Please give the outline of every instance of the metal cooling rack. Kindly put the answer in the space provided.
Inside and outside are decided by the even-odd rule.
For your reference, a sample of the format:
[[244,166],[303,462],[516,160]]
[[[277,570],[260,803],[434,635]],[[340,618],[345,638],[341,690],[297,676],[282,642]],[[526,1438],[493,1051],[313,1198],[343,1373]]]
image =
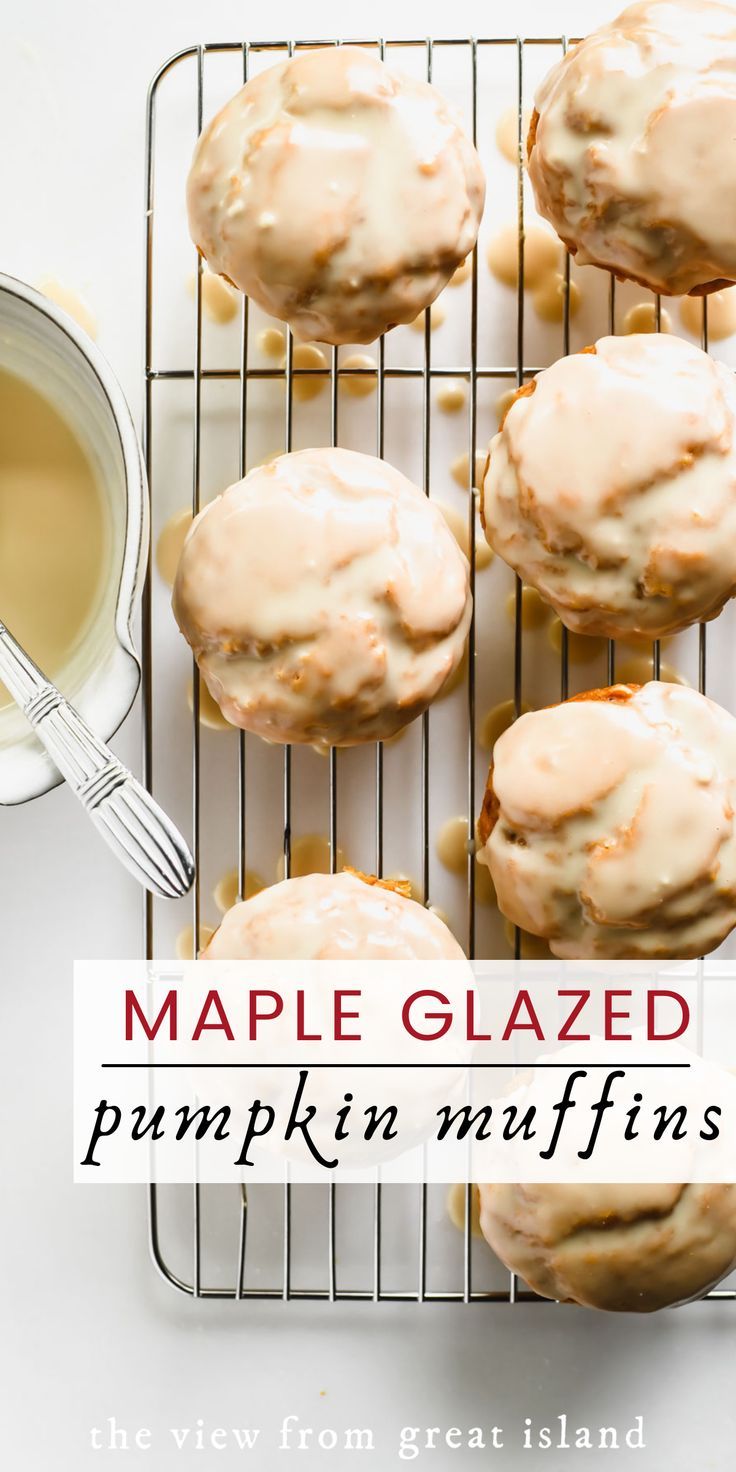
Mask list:
[[[479,1273],[471,1234],[470,1187],[466,1188],[465,1224],[450,1286],[435,1286],[430,1239],[445,1211],[442,1187],[327,1186],[293,1187],[287,1177],[282,1187],[235,1188],[149,1188],[150,1249],[157,1269],[172,1286],[199,1299],[544,1303],[512,1275]],[[183,144],[183,170],[203,124],[205,81],[209,60],[229,54],[242,60],[241,83],[249,79],[254,57],[262,53],[289,55],[302,48],[342,44],[338,40],[201,43],[174,54],[155,74],[148,93],[146,119],[146,202],[144,447],[154,507],[157,497],[152,448],[160,385],[179,380],[191,385],[191,498],[193,514],[199,511],[203,386],[209,379],[236,380],[239,387],[239,476],[245,475],[249,424],[249,389],[256,380],[281,379],[285,385],[283,450],[292,448],[294,384],[299,376],[327,375],[330,393],[330,444],[340,444],[339,383],[349,375],[375,373],[371,368],[344,368],[334,347],[328,368],[295,367],[291,333],[287,331],[285,367],[254,366],[249,360],[249,301],[243,298],[240,325],[240,361],[238,367],[207,367],[202,360],[202,260],[196,259],[194,336],[189,367],[160,362],[154,350],[156,214],[156,136],[162,89],[172,75],[185,69],[191,89],[192,132]],[[525,361],[523,137],[527,48],[568,49],[565,36],[523,38],[364,39],[351,42],[373,48],[384,58],[397,49],[422,53],[426,78],[432,81],[435,58],[450,49],[464,66],[472,137],[478,143],[479,61],[492,49],[501,52],[514,77],[518,123],[516,204],[519,232],[515,360],[492,364],[479,359],[477,250],[473,253],[470,283],[469,358],[464,364],[445,367],[433,363],[430,316],[425,314],[422,363],[416,367],[388,364],[384,338],[377,343],[375,454],[384,455],[387,384],[393,380],[416,380],[421,386],[422,485],[430,494],[431,386],[441,378],[464,379],[469,387],[467,508],[472,587],[475,595],[476,499],[472,484],[477,434],[479,385],[491,378],[519,387],[544,367]],[[466,686],[468,843],[466,951],[471,958],[476,954],[475,866],[472,855],[476,808],[476,615],[470,629]],[[202,779],[200,760],[199,677],[194,666],[191,732],[191,819],[196,873],[191,901],[195,956],[199,948]],[[154,664],[150,567],[143,598],[142,648],[143,654],[144,774],[150,790],[154,775],[153,703],[159,676]],[[319,1192],[323,1230],[307,1282],[297,1260],[298,1191]],[[421,719],[421,799],[416,819],[421,831],[423,897],[429,903],[430,855],[430,722],[428,712]],[[242,731],[238,735],[237,792],[239,895],[243,895],[246,867],[247,739]],[[404,1247],[403,1280],[389,1282],[385,1252],[386,1221],[398,1199]],[[290,873],[294,787],[292,751],[284,748],[282,781],[284,874]],[[375,873],[384,873],[384,748],[379,742],[375,750]],[[513,649],[513,701],[517,716],[522,708],[523,633],[521,581],[516,577]],[[329,753],[329,839],[332,870],[336,868],[339,756],[334,748]],[[342,1265],[339,1228],[361,1224],[366,1243],[359,1268]],[[225,1213],[229,1223],[229,1241],[219,1252],[219,1272],[211,1276],[205,1263],[211,1224]],[[564,267],[564,310],[557,356],[570,351],[570,257]],[[559,699],[567,698],[570,681],[569,637],[563,629],[559,665]],[[144,931],[146,957],[155,957],[154,901],[146,896]],[[706,683],[706,627],[700,626],[697,661],[699,690]],[[607,287],[608,332],[616,326],[616,283],[612,276]],[[608,683],[616,679],[616,646],[609,640],[606,661]],[[736,1301],[736,1286],[708,1294],[711,1301]],[[708,348],[707,299],[703,297],[702,346]],[[660,646],[652,647],[653,678],[660,676]],[[270,1249],[270,1269],[258,1258],[267,1237]],[[184,1267],[174,1263],[175,1237],[180,1251]],[[655,298],[656,325],[660,327],[661,303]],[[163,1223],[176,1213],[176,1232]],[[491,1255],[481,1242],[485,1266]],[[307,1209],[315,1215],[314,1193]],[[163,1198],[174,1192],[174,1206]]]

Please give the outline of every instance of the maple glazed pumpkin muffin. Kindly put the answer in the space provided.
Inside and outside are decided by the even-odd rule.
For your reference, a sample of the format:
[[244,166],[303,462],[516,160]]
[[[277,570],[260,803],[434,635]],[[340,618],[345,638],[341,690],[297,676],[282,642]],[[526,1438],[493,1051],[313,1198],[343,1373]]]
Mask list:
[[538,209],[581,264],[595,264],[665,295],[709,292],[736,280],[736,165],[733,142],[736,126],[736,13],[731,5],[712,0],[644,0],[569,49],[537,89],[528,138],[528,169]]
[[560,359],[524,386],[510,406],[490,447],[482,488],[482,513],[486,538],[495,551],[554,608],[565,625],[574,632],[609,637],[661,637],[717,615],[736,589],[736,381],[732,372],[686,341],[670,335],[635,334],[601,339],[593,348]]
[[493,1184],[480,1186],[480,1227],[486,1239],[508,1269],[518,1274],[541,1296],[607,1311],[651,1312],[701,1297],[736,1267],[736,1186],[729,1184],[583,1184]]
[[285,880],[230,908],[202,955],[205,960],[278,959],[463,960],[464,954],[451,932],[438,916],[403,893],[400,886],[349,871],[331,875],[313,874]]
[[264,310],[289,323],[296,336],[333,343],[371,342],[392,325],[409,322],[432,303],[474,246],[484,205],[485,183],[479,157],[454,112],[432,85],[403,76],[366,47],[326,47],[303,51],[250,79],[208,125],[197,145],[186,189],[191,236],[210,267],[252,297]]
[[348,746],[390,737],[424,711],[459,667],[465,647],[472,609],[469,565],[437,505],[386,461],[340,448],[324,448],[291,453],[257,468],[202,510],[188,533],[177,570],[172,602],[175,616],[196,657],[207,688],[229,722],[274,742]]
[[479,826],[479,861],[489,867],[502,913],[515,925],[545,939],[555,955],[564,958],[688,958],[709,952],[722,942],[736,924],[736,720],[707,697],[682,686],[653,682],[643,686],[619,685],[581,695],[553,707],[524,714],[496,741]]

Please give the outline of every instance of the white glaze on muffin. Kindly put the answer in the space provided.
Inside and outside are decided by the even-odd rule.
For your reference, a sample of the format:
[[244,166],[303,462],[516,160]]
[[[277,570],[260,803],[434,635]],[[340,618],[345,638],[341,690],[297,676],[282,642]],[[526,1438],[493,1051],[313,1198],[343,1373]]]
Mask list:
[[538,375],[513,403],[491,445],[483,488],[483,515],[488,543],[553,606],[564,623],[575,632],[612,637],[640,634],[654,639],[715,616],[736,590],[736,386],[733,373],[688,342],[670,335],[635,334],[601,339],[593,349],[561,359]]
[[480,825],[480,861],[489,867],[502,913],[514,924],[547,940],[554,955],[565,958],[695,957],[716,947],[736,924],[736,719],[704,696],[686,687],[653,682],[641,687],[617,686],[521,716],[496,742]]
[[484,202],[485,183],[479,158],[451,108],[432,86],[400,75],[366,48],[347,46],[304,51],[252,78],[211,121],[199,140],[188,180],[187,197],[191,236],[213,271],[223,275],[275,316],[288,322],[297,336],[335,343],[373,341],[391,325],[410,322],[433,301],[474,246]]
[[387,884],[368,881],[352,871],[333,875],[316,874],[285,880],[266,889],[229,910],[203,953],[206,960],[326,960],[330,959],[403,960],[463,960],[463,952],[451,932],[435,914]]
[[647,0],[626,9],[618,18],[587,37],[554,66],[537,91],[529,138],[529,173],[538,207],[582,264],[594,263],[661,293],[677,295],[736,280],[736,168],[733,141],[736,130],[736,16],[732,6],[712,0]]
[[428,707],[461,662],[471,616],[468,564],[437,506],[387,462],[342,448],[299,451],[256,469],[202,511],[190,531],[179,562],[173,600],[175,616],[195,654],[206,685],[230,722],[273,741],[345,746],[390,737]]

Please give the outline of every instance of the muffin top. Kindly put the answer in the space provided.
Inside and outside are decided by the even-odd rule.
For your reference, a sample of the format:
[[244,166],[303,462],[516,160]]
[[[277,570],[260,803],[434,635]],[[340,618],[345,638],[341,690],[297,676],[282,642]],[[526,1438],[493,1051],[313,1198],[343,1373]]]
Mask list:
[[483,510],[487,539],[497,552],[548,600],[569,629],[612,638],[635,634],[656,638],[717,614],[736,587],[736,395],[733,374],[693,345],[671,335],[634,334],[603,338],[592,348],[559,360],[528,384],[511,406],[492,444],[483,487]]
[[598,264],[664,294],[680,294],[736,280],[736,170],[732,143],[736,126],[736,15],[731,5],[711,0],[647,0],[626,9],[617,19],[589,35],[556,64],[538,89],[529,139],[529,172],[538,207],[582,264]]
[[736,1266],[736,1186],[716,1184],[549,1184],[480,1186],[480,1223],[484,1235],[505,1264],[544,1296],[609,1311],[650,1312],[703,1295]]
[[410,321],[433,300],[474,245],[483,208],[485,185],[479,158],[452,110],[432,85],[401,76],[365,47],[327,47],[299,53],[252,78],[209,124],[198,143],[188,181],[187,196],[191,235],[210,267],[254,298],[265,310],[288,322],[297,336],[332,342],[370,342],[392,324]]
[[437,506],[387,462],[344,449],[315,449],[289,454],[257,469],[203,509],[190,530],[179,563],[173,595],[174,614],[194,652],[211,693],[229,720],[270,740],[345,745],[388,737],[417,715],[434,698],[461,660],[471,616],[468,564]]
[[463,952],[446,925],[434,913],[387,885],[347,871],[334,875],[314,874],[281,881],[229,910],[203,953],[204,960],[274,959],[279,960],[382,960],[463,960]]
[[491,870],[501,910],[512,922],[547,939],[555,955],[572,958],[691,957],[715,948],[736,924],[736,719],[704,696],[686,687],[653,682],[642,687],[618,686],[584,695],[550,708],[524,715],[498,739],[480,826],[481,859]]

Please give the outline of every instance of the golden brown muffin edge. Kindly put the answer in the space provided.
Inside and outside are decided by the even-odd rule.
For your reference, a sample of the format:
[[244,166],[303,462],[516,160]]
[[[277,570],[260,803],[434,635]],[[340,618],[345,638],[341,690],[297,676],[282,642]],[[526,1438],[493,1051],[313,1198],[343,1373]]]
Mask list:
[[[557,702],[546,708],[551,709],[562,704],[589,701],[604,702],[624,706],[642,687],[636,684],[617,684],[612,686],[598,688],[575,695],[562,702]],[[494,765],[492,760],[489,769],[483,801],[478,821],[478,834],[481,846],[485,846],[498,819],[500,806],[493,787],[493,777]]]

